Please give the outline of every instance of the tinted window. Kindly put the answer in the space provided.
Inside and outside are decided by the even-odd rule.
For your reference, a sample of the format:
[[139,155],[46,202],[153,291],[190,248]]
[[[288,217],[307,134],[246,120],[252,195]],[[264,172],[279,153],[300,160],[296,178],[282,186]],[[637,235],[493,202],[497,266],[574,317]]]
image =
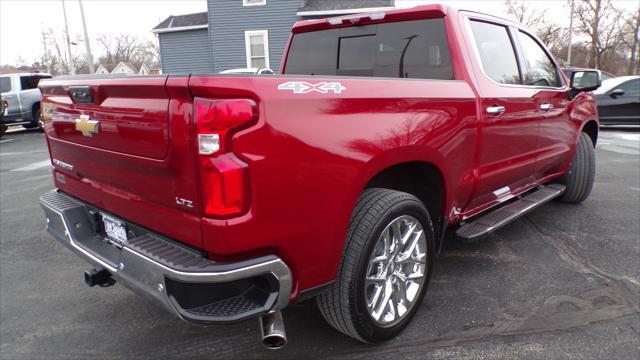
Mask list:
[[37,87],[37,81],[34,77],[30,76],[22,76],[21,78],[20,76],[21,84],[21,89],[24,90],[32,89]]
[[11,79],[8,77],[0,77],[0,92],[2,92],[2,93],[11,91]]
[[477,49],[481,59],[481,65],[487,76],[499,83],[510,84],[521,84],[516,57],[508,31],[505,26],[498,25],[477,21],[471,21],[471,26]]
[[326,30],[298,34],[294,35],[285,68],[285,74],[316,75],[339,75],[439,79],[453,79],[453,71],[443,19],[429,19]]
[[362,75],[367,75],[372,76],[375,63],[375,51],[377,42],[375,35],[366,35],[362,36],[344,37],[339,38],[338,74],[342,73],[349,74],[354,74],[358,71],[362,71]]
[[624,90],[624,96],[639,96],[640,94],[640,79],[634,79],[636,80],[631,80],[624,83],[614,88],[614,90],[616,89],[620,89]]
[[528,85],[543,86],[561,86],[556,68],[552,61],[543,49],[532,37],[527,34],[522,32],[518,32],[519,39],[527,67],[524,78],[524,84]]
[[24,90],[32,89],[37,88],[38,84],[41,79],[51,78],[51,76],[35,75],[33,76],[22,76],[20,77],[21,83],[21,89]]

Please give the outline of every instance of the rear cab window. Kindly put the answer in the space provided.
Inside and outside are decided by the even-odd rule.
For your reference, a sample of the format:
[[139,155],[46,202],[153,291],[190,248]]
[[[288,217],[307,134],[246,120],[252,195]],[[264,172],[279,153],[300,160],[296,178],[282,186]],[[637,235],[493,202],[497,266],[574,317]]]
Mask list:
[[322,30],[295,34],[292,39],[285,66],[284,74],[307,75],[352,76],[452,80],[454,75],[447,35],[443,18],[404,21]]

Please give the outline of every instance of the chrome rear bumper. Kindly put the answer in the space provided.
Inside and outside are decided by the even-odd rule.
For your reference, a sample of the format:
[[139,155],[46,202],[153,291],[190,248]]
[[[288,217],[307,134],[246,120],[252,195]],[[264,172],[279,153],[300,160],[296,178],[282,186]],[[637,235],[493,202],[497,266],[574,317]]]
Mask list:
[[280,310],[288,305],[292,284],[290,269],[280,258],[270,255],[233,263],[217,263],[203,257],[200,253],[182,246],[136,225],[127,223],[134,236],[120,248],[108,243],[101,234],[99,215],[102,211],[64,193],[55,190],[41,195],[40,202],[47,219],[47,230],[52,236],[93,265],[107,269],[114,279],[132,290],[162,306],[185,320],[200,323],[225,323],[263,315],[273,310]]

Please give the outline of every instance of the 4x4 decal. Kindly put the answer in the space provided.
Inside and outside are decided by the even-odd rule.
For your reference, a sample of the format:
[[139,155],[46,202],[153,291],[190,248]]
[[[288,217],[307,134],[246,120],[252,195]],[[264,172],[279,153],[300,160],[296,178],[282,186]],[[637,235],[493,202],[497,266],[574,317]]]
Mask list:
[[339,82],[322,82],[314,84],[306,82],[299,82],[293,81],[291,82],[283,83],[278,86],[278,90],[292,90],[294,94],[304,94],[316,91],[317,92],[325,94],[331,91],[338,94],[347,89]]

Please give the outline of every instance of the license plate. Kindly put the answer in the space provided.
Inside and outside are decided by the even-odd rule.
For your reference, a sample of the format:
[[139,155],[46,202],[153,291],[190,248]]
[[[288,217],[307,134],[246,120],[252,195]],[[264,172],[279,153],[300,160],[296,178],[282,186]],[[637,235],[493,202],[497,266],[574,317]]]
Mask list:
[[121,246],[128,242],[126,227],[124,222],[115,218],[102,214],[102,219],[104,227],[106,238],[110,241],[116,245]]

